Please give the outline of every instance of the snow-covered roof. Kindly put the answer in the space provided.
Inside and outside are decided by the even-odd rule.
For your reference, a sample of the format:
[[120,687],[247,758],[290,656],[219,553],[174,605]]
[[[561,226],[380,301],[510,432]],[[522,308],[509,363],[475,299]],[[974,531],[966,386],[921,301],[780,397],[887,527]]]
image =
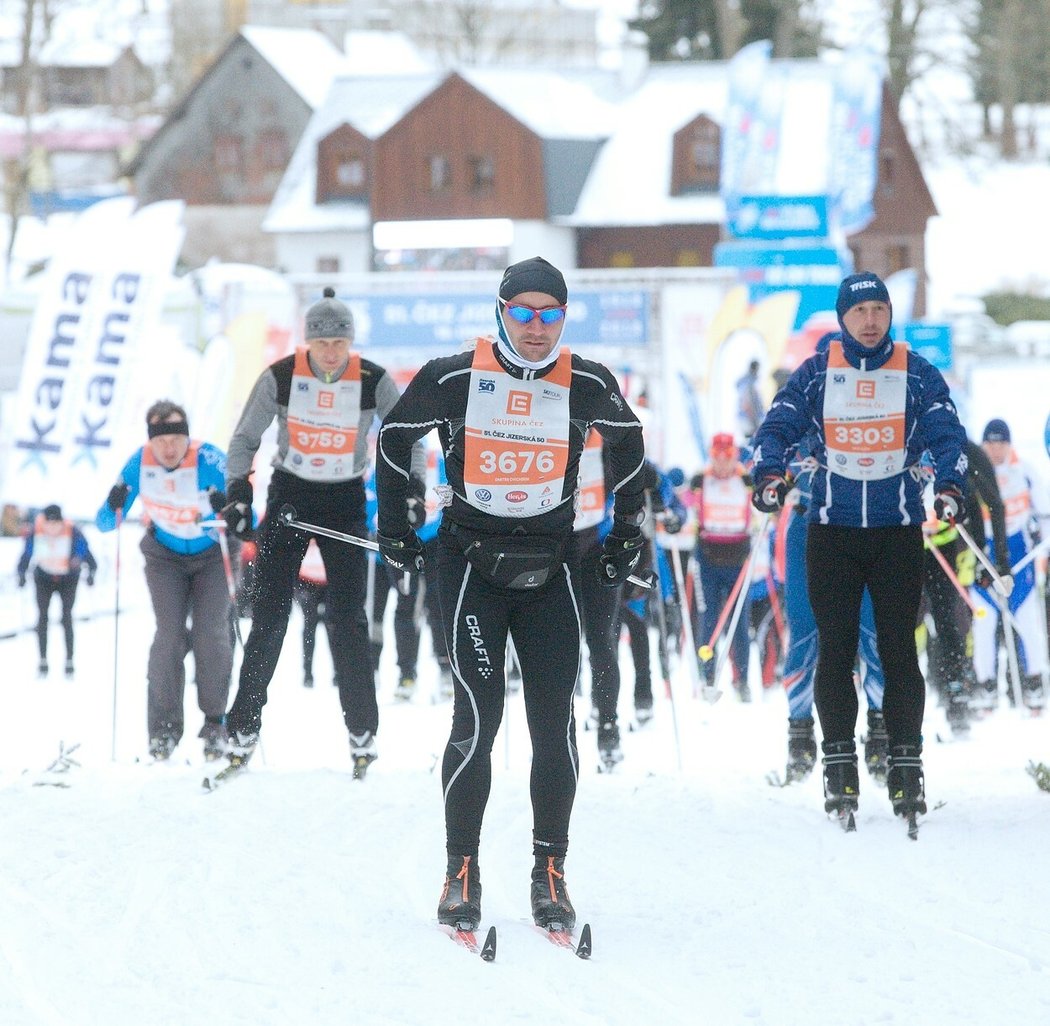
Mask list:
[[597,157],[573,214],[563,220],[572,226],[651,225],[674,223],[720,223],[724,218],[724,205],[717,195],[692,194],[678,197],[670,195],[673,134],[702,113],[721,124],[726,104],[727,86],[724,66],[695,62],[686,64],[651,67],[640,87],[617,106],[613,132]]
[[276,28],[257,26],[243,26],[239,32],[288,83],[312,109],[316,109],[324,100],[334,77],[344,65],[345,57],[323,33],[310,29]]
[[430,70],[432,66],[406,34],[397,31],[371,30],[351,30],[345,34],[343,48],[346,66],[358,75],[399,75]]
[[462,77],[543,139],[602,139],[608,137],[618,116],[616,105],[601,97],[586,80],[567,72],[539,69],[487,67],[457,69]]
[[365,136],[374,139],[381,135],[424,97],[430,93],[445,76],[444,72],[430,71],[407,75],[360,76],[348,72],[335,77],[324,101],[315,111],[300,138],[263,223],[264,231],[282,232],[359,230],[370,224],[370,213],[365,205],[349,202],[317,205],[315,199],[317,143],[341,125],[348,124]]

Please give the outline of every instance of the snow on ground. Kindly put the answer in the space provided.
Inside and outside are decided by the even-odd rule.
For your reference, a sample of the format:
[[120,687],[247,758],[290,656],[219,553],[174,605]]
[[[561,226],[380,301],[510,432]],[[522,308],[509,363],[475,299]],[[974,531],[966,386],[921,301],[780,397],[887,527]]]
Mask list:
[[[0,740],[0,1023],[9,1026],[177,1026],[234,1019],[259,1026],[524,1023],[810,1026],[814,1024],[949,1026],[1050,1022],[1050,889],[1044,863],[1050,843],[1050,800],[1023,772],[1028,758],[1050,760],[1049,723],[1005,709],[975,727],[969,743],[937,744],[944,717],[931,703],[926,717],[929,800],[947,803],[927,818],[917,843],[909,841],[881,789],[864,777],[857,833],[846,835],[824,816],[818,778],[778,791],[765,783],[766,772],[784,767],[786,705],[778,690],[745,707],[728,696],[712,707],[690,698],[691,686],[676,670],[673,706],[658,683],[656,722],[624,738],[626,761],[614,776],[597,775],[594,734],[580,732],[581,774],[567,867],[574,903],[594,932],[594,956],[588,964],[554,948],[529,925],[529,752],[520,696],[513,697],[494,754],[494,779],[481,850],[484,921],[500,931],[497,961],[488,965],[450,943],[433,925],[444,865],[440,786],[435,764],[448,732],[449,706],[429,704],[437,670],[424,659],[416,701],[395,705],[392,643],[386,646],[381,676],[381,756],[364,783],[353,782],[325,640],[318,641],[316,689],[301,688],[299,619],[293,620],[265,715],[264,745],[247,775],[213,794],[203,793],[194,690],[187,688],[187,736],[170,765],[135,764],[145,747],[144,670],[152,622],[131,526],[121,530],[120,616],[115,630],[114,535],[90,537],[102,566],[97,586],[80,592],[76,679],[35,679],[35,638],[25,631],[0,642],[5,665]],[[34,785],[62,742],[80,744],[67,789]],[[16,593],[5,580],[0,600],[9,627],[33,623],[31,587]],[[114,677],[118,680],[116,761],[111,760]],[[624,716],[630,716],[630,664],[624,648]],[[61,632],[52,627],[51,660],[61,655]]]

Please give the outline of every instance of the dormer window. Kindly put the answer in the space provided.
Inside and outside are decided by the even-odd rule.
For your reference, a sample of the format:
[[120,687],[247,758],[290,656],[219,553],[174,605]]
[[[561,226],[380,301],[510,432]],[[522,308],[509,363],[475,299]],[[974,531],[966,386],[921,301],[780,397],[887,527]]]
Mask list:
[[360,156],[350,155],[341,158],[338,162],[336,170],[336,181],[341,188],[349,191],[360,192],[365,183],[365,166],[364,161]]
[[322,203],[333,200],[353,200],[365,198],[368,194],[370,177],[371,141],[349,125],[344,124],[318,142],[317,157],[317,202]]
[[674,133],[671,192],[673,196],[696,192],[715,192],[719,189],[721,152],[721,128],[706,115],[701,115]]

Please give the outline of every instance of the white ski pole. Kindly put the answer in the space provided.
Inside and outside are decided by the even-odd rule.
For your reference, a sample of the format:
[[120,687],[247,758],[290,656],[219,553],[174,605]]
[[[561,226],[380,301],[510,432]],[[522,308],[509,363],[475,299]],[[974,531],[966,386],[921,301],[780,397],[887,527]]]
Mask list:
[[720,674],[726,660],[730,654],[741,613],[746,604],[747,598],[754,574],[755,559],[759,545],[763,544],[768,526],[770,522],[770,514],[766,513],[750,549],[743,583],[738,594],[737,599],[729,625],[724,635],[724,640],[718,656],[713,678],[715,687],[717,687]]
[[1012,590],[1013,583],[1011,578],[1009,585],[1005,582],[986,553],[977,544],[964,526],[956,521],[955,526],[960,536],[992,578],[993,585],[1003,624],[1003,629],[1007,652],[1007,659],[1015,705],[1018,709],[1022,708],[1021,682],[1015,635],[1020,633],[1018,625],[1009,608],[1009,596]]

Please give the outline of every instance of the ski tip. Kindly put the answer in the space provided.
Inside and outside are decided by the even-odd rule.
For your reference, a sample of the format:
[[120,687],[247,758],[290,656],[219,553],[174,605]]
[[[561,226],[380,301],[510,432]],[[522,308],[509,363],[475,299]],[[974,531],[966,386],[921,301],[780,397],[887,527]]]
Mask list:
[[480,956],[483,961],[490,962],[494,961],[496,957],[497,935],[495,926],[490,926],[487,932],[484,942],[480,951]]
[[580,937],[575,954],[582,959],[590,959],[592,952],[592,940],[590,923],[583,925],[580,933]]

